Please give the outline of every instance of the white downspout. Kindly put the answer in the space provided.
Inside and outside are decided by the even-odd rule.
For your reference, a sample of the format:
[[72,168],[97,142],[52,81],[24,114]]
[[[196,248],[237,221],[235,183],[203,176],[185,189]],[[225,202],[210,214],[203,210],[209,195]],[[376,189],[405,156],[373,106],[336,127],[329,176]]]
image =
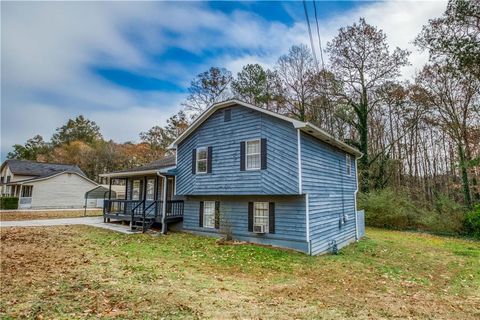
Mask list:
[[354,193],[354,197],[355,221],[355,236],[357,242],[359,239],[358,229],[357,214],[357,195],[359,187],[358,186],[358,172],[357,161],[357,157],[355,157],[355,166],[356,184],[356,189]]
[[162,195],[163,193],[162,212],[162,234],[165,234],[167,230],[165,222],[166,215],[167,195],[167,186],[168,180],[167,176],[163,175],[159,172],[157,172],[157,175],[163,178],[163,190]]
[[299,186],[299,194],[302,194],[303,190],[302,189],[302,174],[301,155],[301,136],[300,129],[297,129],[297,153],[298,171],[298,176],[299,182],[298,180]]

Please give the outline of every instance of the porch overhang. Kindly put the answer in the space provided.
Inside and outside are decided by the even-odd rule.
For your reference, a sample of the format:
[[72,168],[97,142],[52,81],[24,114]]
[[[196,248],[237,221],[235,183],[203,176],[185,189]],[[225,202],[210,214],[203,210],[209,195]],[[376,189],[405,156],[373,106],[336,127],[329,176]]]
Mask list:
[[152,170],[135,171],[115,172],[102,174],[98,175],[101,177],[108,178],[124,178],[134,176],[152,175],[156,175],[161,170],[156,169]]

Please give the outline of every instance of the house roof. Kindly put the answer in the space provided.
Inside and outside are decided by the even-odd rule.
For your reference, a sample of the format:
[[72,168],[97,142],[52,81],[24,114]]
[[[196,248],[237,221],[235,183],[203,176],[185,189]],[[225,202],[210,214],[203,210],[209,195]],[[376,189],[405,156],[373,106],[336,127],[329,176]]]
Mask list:
[[47,163],[38,162],[26,160],[8,159],[2,164],[1,169],[2,169],[7,165],[12,173],[15,175],[19,175],[41,177],[46,177],[61,172],[69,171],[70,172],[74,172],[80,175],[85,176],[83,172],[78,166],[74,165],[65,164]]
[[167,156],[161,159],[153,161],[145,165],[129,169],[103,174],[99,175],[102,177],[116,177],[137,175],[146,174],[154,174],[164,169],[170,168],[176,166],[176,159],[175,154],[171,156]]
[[45,180],[64,174],[74,174],[95,185],[99,185],[98,184],[84,175],[81,171],[79,172],[71,170],[67,170],[63,171],[59,171],[49,174],[28,179],[9,182],[10,183],[6,183],[6,185],[19,185],[28,183],[32,183],[40,181]]
[[190,125],[188,129],[181,134],[169,147],[171,149],[176,149],[179,143],[180,143],[185,139],[216,111],[220,109],[230,107],[236,105],[240,105],[286,121],[292,123],[295,128],[315,137],[320,140],[328,144],[338,148],[357,157],[361,157],[362,153],[355,148],[338,139],[335,138],[323,130],[308,122],[301,121],[267,110],[239,100],[234,99],[214,104],[206,110]]

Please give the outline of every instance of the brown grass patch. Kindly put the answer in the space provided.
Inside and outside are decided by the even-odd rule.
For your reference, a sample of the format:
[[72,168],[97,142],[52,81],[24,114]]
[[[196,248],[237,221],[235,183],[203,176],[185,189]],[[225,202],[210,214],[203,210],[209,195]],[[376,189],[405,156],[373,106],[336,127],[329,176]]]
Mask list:
[[1,289],[0,312],[2,318],[87,319],[104,318],[147,319],[161,318],[272,319],[368,319],[391,318],[452,319],[478,319],[480,312],[480,243],[455,239],[380,230],[368,230],[369,238],[346,248],[337,256],[310,257],[297,253],[249,245],[217,245],[213,239],[178,233],[165,236],[139,235],[126,235],[83,226],[72,227],[18,228],[1,229]]
[[85,212],[82,208],[77,210],[60,210],[50,211],[46,210],[38,211],[33,210],[29,211],[0,211],[0,221],[11,221],[26,220],[45,219],[64,218],[68,218],[88,216],[98,216],[102,215],[102,210],[98,209],[92,210],[90,209]]

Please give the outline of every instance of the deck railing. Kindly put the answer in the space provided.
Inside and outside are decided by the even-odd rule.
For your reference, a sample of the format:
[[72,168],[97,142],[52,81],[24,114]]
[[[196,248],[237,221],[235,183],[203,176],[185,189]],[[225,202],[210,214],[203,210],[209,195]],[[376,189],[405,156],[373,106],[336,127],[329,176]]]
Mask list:
[[[106,199],[104,202],[104,209],[103,207],[104,214],[114,215],[143,216],[144,211],[146,216],[152,216],[159,217],[162,215],[163,207],[163,201],[123,200],[112,199],[110,200]],[[166,218],[174,218],[183,216],[184,206],[184,200],[167,200],[166,207]]]

